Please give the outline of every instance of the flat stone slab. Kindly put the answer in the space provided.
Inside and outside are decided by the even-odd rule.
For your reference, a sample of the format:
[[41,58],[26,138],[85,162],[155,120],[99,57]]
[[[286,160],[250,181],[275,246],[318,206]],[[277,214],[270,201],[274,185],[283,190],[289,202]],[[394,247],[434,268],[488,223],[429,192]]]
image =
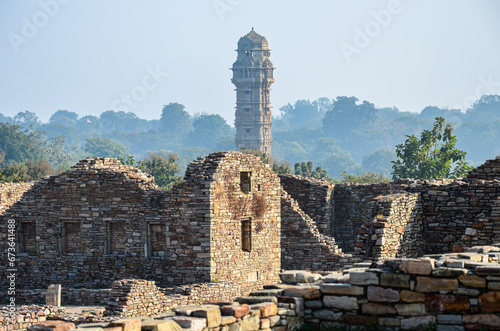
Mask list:
[[265,290],[252,291],[250,294],[250,296],[280,296],[284,294],[285,290],[283,289],[263,289]]
[[189,329],[193,331],[198,330],[203,330],[206,326],[207,328],[207,322],[205,318],[201,318],[186,316],[175,316],[171,318],[184,329]]
[[235,299],[238,303],[243,304],[253,304],[265,302],[270,302],[277,303],[277,297],[273,296],[240,296]]

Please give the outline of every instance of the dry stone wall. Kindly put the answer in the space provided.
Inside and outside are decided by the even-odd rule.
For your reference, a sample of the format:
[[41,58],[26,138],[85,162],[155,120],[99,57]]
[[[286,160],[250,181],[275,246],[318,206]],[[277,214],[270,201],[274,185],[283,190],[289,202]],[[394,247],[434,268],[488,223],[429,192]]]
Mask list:
[[0,215],[2,215],[8,208],[19,200],[23,194],[33,186],[34,182],[29,182],[27,183],[0,183]]
[[297,202],[300,207],[308,216],[314,220],[319,229],[323,233],[332,233],[332,215],[333,209],[331,205],[331,200],[334,186],[328,182],[320,180],[291,175],[279,175],[281,183],[284,190]]
[[335,243],[334,238],[321,233],[317,227],[316,223],[301,209],[296,201],[284,192],[281,201],[282,226],[281,241],[281,267],[286,270],[299,269],[322,270],[336,270],[340,268],[344,265],[352,262],[352,256],[349,254],[344,254]]
[[[107,158],[90,158],[82,161],[65,173],[40,180],[3,214],[0,226],[0,249],[6,250],[7,219],[16,220],[18,289],[38,288],[57,283],[67,287],[109,288],[115,278],[144,278],[155,281],[162,286],[177,285],[218,280],[235,281],[251,289],[277,280],[280,267],[280,192],[279,179],[256,157],[235,152],[218,152],[193,162],[187,169],[184,180],[169,191],[159,190],[151,177],[132,167],[122,165],[119,161]],[[2,261],[0,270],[6,270],[6,261]]]
[[[322,209],[328,200],[328,213],[321,213],[330,216],[331,232],[325,232],[318,226],[322,235],[335,238],[336,245],[345,252],[352,253],[359,257],[376,260],[392,257],[413,257],[428,253],[460,251],[469,247],[500,242],[500,156],[471,171],[467,178],[454,180],[450,179],[438,179],[421,181],[411,180],[400,180],[390,183],[364,185],[352,184],[318,184],[318,181],[297,176],[281,176],[283,187],[298,203],[302,211],[318,218],[310,201],[323,202],[316,207]],[[285,217],[285,210],[282,222],[284,229],[292,229],[297,221],[292,214]],[[297,259],[296,265],[291,259],[286,267],[301,269],[302,262]],[[294,256],[293,246],[287,250],[287,256]],[[295,254],[300,257],[300,251]]]

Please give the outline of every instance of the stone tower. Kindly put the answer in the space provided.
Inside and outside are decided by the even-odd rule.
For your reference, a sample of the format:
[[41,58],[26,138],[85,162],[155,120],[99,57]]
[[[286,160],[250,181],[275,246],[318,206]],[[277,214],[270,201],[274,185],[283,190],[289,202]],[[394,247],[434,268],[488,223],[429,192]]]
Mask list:
[[253,29],[238,41],[237,59],[232,68],[233,74],[232,82],[236,87],[236,101],[235,124],[236,131],[235,144],[238,149],[245,148],[250,148],[257,149],[267,154],[271,154],[272,138],[271,132],[272,120],[270,102],[270,86],[274,82],[273,73],[274,68],[269,58],[270,52],[266,38],[256,33]]

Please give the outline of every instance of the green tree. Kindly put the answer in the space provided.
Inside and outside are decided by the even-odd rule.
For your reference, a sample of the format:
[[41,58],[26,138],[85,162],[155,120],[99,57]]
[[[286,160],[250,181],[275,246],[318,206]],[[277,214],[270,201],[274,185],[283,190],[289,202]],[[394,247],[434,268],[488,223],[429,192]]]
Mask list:
[[219,115],[215,114],[202,114],[193,121],[193,130],[190,134],[190,141],[193,146],[199,146],[203,147],[212,148],[215,144],[217,142],[231,136],[231,127],[227,123],[225,119]]
[[74,126],[76,122],[78,119],[78,114],[75,112],[70,111],[66,110],[59,110],[52,114],[52,115],[49,120],[49,123],[53,124],[57,123],[68,126]]
[[158,153],[152,153],[150,156],[139,162],[139,167],[145,172],[153,176],[157,185],[163,189],[171,189],[173,185],[181,180],[181,178],[178,174],[179,172],[179,166],[177,162],[177,154],[173,153],[170,151],[162,151]]
[[185,108],[182,104],[176,103],[170,103],[164,107],[162,111],[161,118],[162,127],[165,132],[170,135],[179,136],[183,136],[189,133],[191,126],[190,119],[190,115],[183,109]]
[[21,163],[30,160],[35,162],[43,158],[44,152],[42,147],[43,143],[39,131],[33,130],[24,130],[21,126],[8,123],[0,123],[0,153],[4,155],[5,162],[10,162]]
[[320,179],[328,181],[332,181],[332,179],[328,176],[327,171],[318,166],[314,169],[313,163],[312,161],[309,161],[305,162],[299,162],[295,163],[294,167],[294,171],[295,175]]
[[88,156],[102,157],[125,158],[129,155],[128,154],[126,148],[122,145],[118,143],[111,141],[110,139],[97,137],[87,139],[84,149]]
[[241,152],[245,154],[249,154],[257,156],[261,158],[262,162],[263,162],[270,165],[273,171],[277,174],[287,174],[291,173],[291,166],[289,162],[280,160],[266,154],[257,149],[251,149],[243,148],[242,147]]
[[446,124],[444,118],[440,117],[436,117],[432,130],[423,130],[419,139],[413,135],[407,135],[406,143],[396,145],[396,154],[398,158],[396,161],[391,161],[393,164],[393,179],[402,178],[428,179],[435,178],[455,178],[463,176],[472,169],[465,161],[466,152],[455,148],[456,142],[456,138],[452,133],[453,128],[450,124]]
[[363,172],[359,175],[355,174],[349,174],[345,171],[340,171],[341,175],[340,182],[345,183],[371,184],[378,183],[385,183],[389,182],[389,178],[382,173],[378,173],[370,171],[371,172]]

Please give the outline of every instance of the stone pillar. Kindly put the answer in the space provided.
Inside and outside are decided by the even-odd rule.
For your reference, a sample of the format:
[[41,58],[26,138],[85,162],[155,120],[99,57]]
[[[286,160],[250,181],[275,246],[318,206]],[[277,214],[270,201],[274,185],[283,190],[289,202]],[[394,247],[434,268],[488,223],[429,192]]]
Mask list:
[[48,287],[48,289],[46,295],[46,305],[59,306],[61,306],[61,287],[60,283],[55,285],[53,284]]

